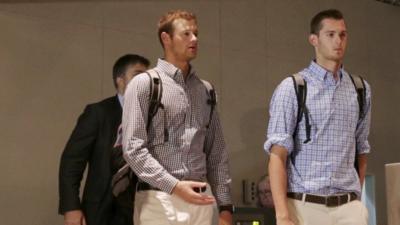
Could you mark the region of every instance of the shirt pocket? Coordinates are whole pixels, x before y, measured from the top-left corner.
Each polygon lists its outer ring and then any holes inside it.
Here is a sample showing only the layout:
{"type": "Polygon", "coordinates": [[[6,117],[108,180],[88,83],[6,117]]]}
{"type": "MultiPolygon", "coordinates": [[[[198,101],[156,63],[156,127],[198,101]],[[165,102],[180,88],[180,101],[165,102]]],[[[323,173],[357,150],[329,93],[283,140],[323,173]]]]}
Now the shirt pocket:
{"type": "Polygon", "coordinates": [[[148,132],[149,146],[155,146],[163,144],[168,141],[169,137],[167,126],[166,121],[167,123],[166,117],[166,113],[165,109],[161,108],[159,108],[155,116],[151,120],[148,132]]]}

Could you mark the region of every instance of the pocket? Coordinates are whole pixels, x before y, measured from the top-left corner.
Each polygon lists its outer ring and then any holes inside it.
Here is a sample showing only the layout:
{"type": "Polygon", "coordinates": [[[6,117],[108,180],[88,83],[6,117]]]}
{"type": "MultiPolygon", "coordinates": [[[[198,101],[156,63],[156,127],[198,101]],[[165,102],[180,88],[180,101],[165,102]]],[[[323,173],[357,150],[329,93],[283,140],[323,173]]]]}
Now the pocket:
{"type": "Polygon", "coordinates": [[[369,215],[368,208],[362,203],[361,202],[362,207],[361,205],[363,213],[362,215],[363,215],[362,219],[366,225],[367,224],[368,224],[369,215]]]}
{"type": "Polygon", "coordinates": [[[288,204],[289,216],[292,221],[296,224],[303,224],[303,220],[302,215],[300,211],[300,210],[304,208],[304,204],[301,201],[292,199],[288,199],[288,204]]]}

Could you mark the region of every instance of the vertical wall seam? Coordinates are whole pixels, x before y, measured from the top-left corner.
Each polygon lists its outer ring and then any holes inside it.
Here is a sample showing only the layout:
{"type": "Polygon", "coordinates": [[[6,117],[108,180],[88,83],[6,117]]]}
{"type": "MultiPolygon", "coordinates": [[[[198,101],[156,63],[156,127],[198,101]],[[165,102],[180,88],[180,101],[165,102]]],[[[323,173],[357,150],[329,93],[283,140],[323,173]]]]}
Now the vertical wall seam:
{"type": "MultiPolygon", "coordinates": [[[[223,70],[222,47],[222,7],[221,0],[219,0],[218,3],[218,14],[219,32],[219,70],[218,68],[219,75],[219,79],[220,89],[219,91],[220,93],[218,97],[219,99],[219,104],[222,105],[223,105],[222,101],[221,100],[224,92],[223,83],[223,70]]],[[[219,107],[220,114],[222,115],[223,109],[223,107],[219,107]]]]}
{"type": "Polygon", "coordinates": [[[267,11],[268,5],[268,0],[265,0],[264,3],[265,3],[264,7],[265,17],[264,16],[265,24],[264,28],[265,30],[265,67],[265,86],[264,93],[267,100],[268,98],[268,82],[269,84],[268,77],[268,15],[267,11]]]}
{"type": "Polygon", "coordinates": [[[105,44],[105,40],[104,36],[105,32],[104,29],[105,31],[104,14],[104,5],[105,4],[101,3],[102,4],[101,9],[102,20],[101,25],[101,33],[102,43],[101,50],[102,56],[101,61],[102,67],[102,71],[100,94],[101,98],[104,98],[104,88],[105,66],[105,59],[104,61],[105,55],[104,55],[105,53],[104,48],[105,44]]]}

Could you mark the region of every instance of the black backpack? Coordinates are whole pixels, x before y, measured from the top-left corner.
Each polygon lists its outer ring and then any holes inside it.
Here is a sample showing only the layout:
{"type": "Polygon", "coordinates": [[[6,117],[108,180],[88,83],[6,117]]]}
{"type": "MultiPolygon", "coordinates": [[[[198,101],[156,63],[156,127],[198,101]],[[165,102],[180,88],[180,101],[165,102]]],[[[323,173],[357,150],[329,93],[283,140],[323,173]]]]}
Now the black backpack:
{"type": "MultiPolygon", "coordinates": [[[[303,115],[305,117],[306,139],[303,143],[307,143],[312,139],[310,138],[311,126],[309,120],[309,111],[306,105],[307,91],[307,83],[301,75],[298,73],[291,76],[294,83],[295,91],[297,99],[298,107],[298,111],[297,120],[293,137],[295,137],[298,129],[298,125],[302,119],[303,115]]],[[[359,120],[363,119],[365,115],[364,114],[364,106],[366,102],[366,90],[364,81],[362,77],[354,75],[349,74],[352,82],[357,93],[357,98],[359,106],[359,120]]],[[[356,151],[355,160],[355,167],[358,173],[358,166],[357,153],[356,151]]],[[[357,145],[356,148],[357,150],[357,145]]]]}
{"type": "MultiPolygon", "coordinates": [[[[121,125],[118,129],[118,133],[116,143],[113,148],[111,158],[112,174],[113,174],[111,183],[113,195],[116,197],[127,190],[129,188],[133,189],[135,184],[137,180],[136,176],[129,166],[125,161],[123,157],[122,150],[122,129],[121,125]]],[[[149,104],[148,119],[146,127],[147,132],[154,116],[155,116],[159,108],[164,108],[164,106],[161,102],[163,90],[162,80],[159,74],[155,69],[151,69],[146,72],[150,80],[150,97],[149,104]]],[[[215,89],[212,84],[204,80],[201,80],[205,87],[208,95],[207,103],[211,108],[210,113],[209,120],[206,126],[208,129],[211,122],[212,116],[217,102],[215,89]]],[[[168,130],[165,130],[164,135],[165,141],[168,141],[168,130]]]]}

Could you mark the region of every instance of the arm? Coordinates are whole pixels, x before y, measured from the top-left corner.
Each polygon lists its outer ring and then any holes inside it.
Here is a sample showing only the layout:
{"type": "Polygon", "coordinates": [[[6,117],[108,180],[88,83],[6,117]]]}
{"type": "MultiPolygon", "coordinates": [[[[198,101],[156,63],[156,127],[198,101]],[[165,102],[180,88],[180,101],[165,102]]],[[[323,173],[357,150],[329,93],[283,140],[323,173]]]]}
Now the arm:
{"type": "Polygon", "coordinates": [[[366,94],[366,99],[363,115],[365,115],[358,123],[356,131],[356,139],[358,167],[359,173],[360,185],[362,186],[364,182],[367,166],[367,155],[370,150],[370,146],[368,140],[370,126],[371,118],[371,92],[370,87],[365,80],[366,94]]]}
{"type": "Polygon", "coordinates": [[[360,184],[362,188],[363,185],[366,173],[367,165],[367,154],[358,154],[358,164],[360,184]]]}
{"type": "Polygon", "coordinates": [[[149,79],[146,74],[140,74],[130,81],[124,96],[124,102],[122,122],[123,136],[123,153],[126,161],[141,180],[168,193],[172,193],[172,191],[178,182],[178,180],[169,173],[150,153],[148,149],[148,138],[146,128],[149,104],[150,86],[149,79]]]}
{"type": "Polygon", "coordinates": [[[98,127],[97,116],[92,106],[87,106],[79,118],[77,123],[71,135],[61,156],[59,172],[59,213],[65,215],[65,221],[77,220],[82,221],[83,219],[83,214],[81,210],[79,195],[79,191],[82,177],[96,138],[98,127]]]}
{"type": "Polygon", "coordinates": [[[288,78],[281,83],[275,91],[271,100],[270,107],[270,117],[268,127],[268,138],[264,145],[264,149],[269,153],[268,173],[270,177],[270,182],[276,214],[277,222],[278,225],[292,225],[293,223],[289,215],[287,196],[288,185],[287,166],[287,156],[292,153],[294,144],[292,135],[296,126],[297,116],[297,101],[292,80],[288,78]]]}
{"type": "Polygon", "coordinates": [[[276,214],[277,224],[292,224],[294,223],[290,220],[287,201],[287,174],[286,167],[287,151],[284,147],[277,145],[272,145],[271,152],[268,167],[270,179],[271,187],[271,191],[273,196],[274,206],[276,210],[276,214]]]}
{"type": "MultiPolygon", "coordinates": [[[[210,126],[207,130],[204,149],[207,156],[207,178],[210,183],[213,192],[216,198],[218,206],[222,206],[226,207],[232,205],[231,194],[231,187],[230,189],[231,179],[229,169],[228,156],[220,122],[218,111],[214,110],[211,120],[210,126]]],[[[219,220],[219,224],[232,224],[232,216],[231,212],[227,210],[220,211],[219,220]]]]}

